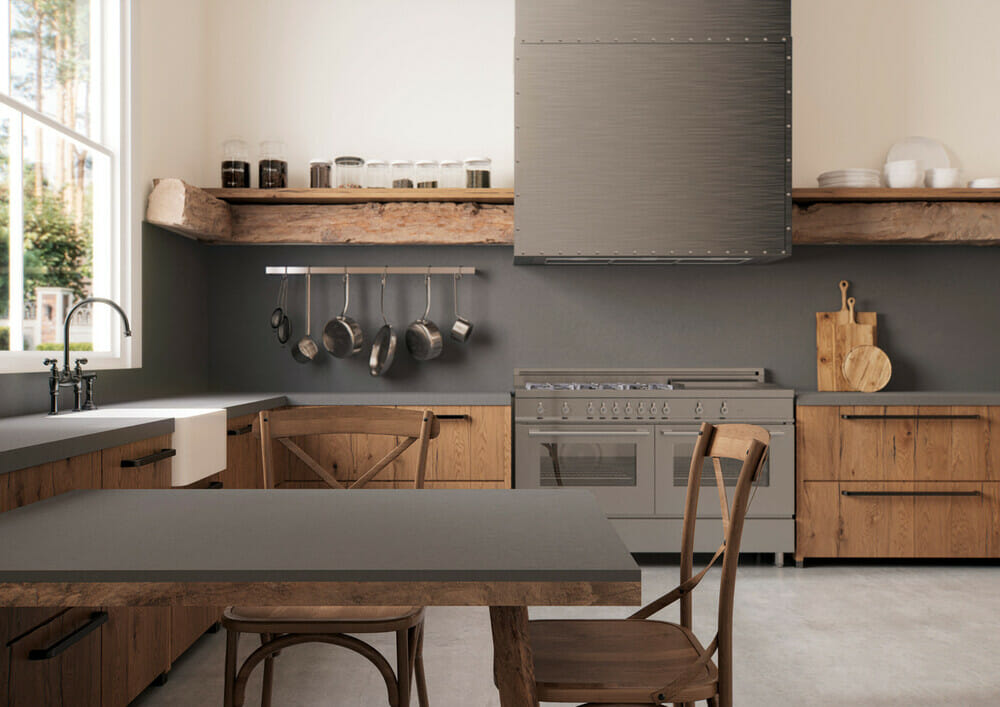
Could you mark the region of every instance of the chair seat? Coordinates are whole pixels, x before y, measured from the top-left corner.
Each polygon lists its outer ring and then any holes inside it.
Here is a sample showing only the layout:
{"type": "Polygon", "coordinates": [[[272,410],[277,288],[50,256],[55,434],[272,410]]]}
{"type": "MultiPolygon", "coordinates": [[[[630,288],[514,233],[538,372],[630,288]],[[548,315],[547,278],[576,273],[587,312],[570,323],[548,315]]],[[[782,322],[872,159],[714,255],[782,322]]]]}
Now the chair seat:
{"type": "MultiPolygon", "coordinates": [[[[651,693],[667,685],[696,660],[704,648],[690,631],[676,624],[649,620],[529,620],[529,632],[539,701],[649,703],[651,693]]],[[[714,662],[708,662],[703,672],[676,695],[674,702],[684,702],[710,698],[717,693],[718,672],[714,662]]]]}
{"type": "Polygon", "coordinates": [[[327,606],[305,607],[255,607],[235,606],[227,608],[223,614],[223,623],[226,627],[245,632],[278,633],[324,633],[337,632],[356,633],[394,631],[417,625],[422,620],[423,608],[412,606],[327,606]]]}

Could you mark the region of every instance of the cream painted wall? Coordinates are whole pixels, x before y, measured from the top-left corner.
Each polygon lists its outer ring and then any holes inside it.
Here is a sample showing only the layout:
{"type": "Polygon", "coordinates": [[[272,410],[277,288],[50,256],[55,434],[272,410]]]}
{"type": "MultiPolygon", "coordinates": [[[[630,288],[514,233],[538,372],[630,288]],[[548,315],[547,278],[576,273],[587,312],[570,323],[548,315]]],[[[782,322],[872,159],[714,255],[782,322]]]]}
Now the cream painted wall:
{"type": "Polygon", "coordinates": [[[793,106],[793,178],[795,186],[816,186],[816,176],[826,170],[850,167],[880,168],[891,145],[905,136],[918,135],[934,138],[946,144],[968,178],[1000,175],[1000,46],[995,33],[1000,24],[1000,2],[993,0],[792,0],[794,49],[793,106]]]}
{"type": "MultiPolygon", "coordinates": [[[[513,0],[135,0],[139,11],[140,184],[155,176],[176,175],[198,184],[217,185],[222,140],[237,134],[251,142],[251,160],[256,162],[258,141],[274,136],[287,142],[292,185],[305,185],[309,158],[354,153],[369,158],[443,158],[485,154],[494,159],[496,185],[513,184],[513,0]]],[[[1000,24],[1000,0],[793,0],[794,74],[794,185],[812,187],[819,172],[842,167],[880,167],[891,144],[906,135],[923,135],[943,141],[959,159],[968,177],[1000,175],[1000,44],[993,35],[1000,24]]]]}

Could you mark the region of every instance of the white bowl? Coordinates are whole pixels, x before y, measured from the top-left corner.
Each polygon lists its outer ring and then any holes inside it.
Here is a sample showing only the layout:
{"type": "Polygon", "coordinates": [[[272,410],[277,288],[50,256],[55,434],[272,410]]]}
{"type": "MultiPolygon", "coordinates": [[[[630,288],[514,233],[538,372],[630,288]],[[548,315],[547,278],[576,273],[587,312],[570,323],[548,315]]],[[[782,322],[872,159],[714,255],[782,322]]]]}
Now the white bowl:
{"type": "Polygon", "coordinates": [[[961,170],[958,168],[932,168],[925,171],[925,186],[932,188],[955,188],[961,186],[961,170]]]}
{"type": "Polygon", "coordinates": [[[887,171],[885,174],[885,182],[888,187],[893,188],[915,188],[921,186],[924,180],[922,172],[917,171],[911,172],[887,171]]]}
{"type": "Polygon", "coordinates": [[[888,173],[889,171],[896,172],[923,171],[922,164],[919,160],[894,160],[885,163],[883,171],[888,173]]]}
{"type": "Polygon", "coordinates": [[[985,178],[978,178],[973,180],[968,183],[968,188],[1000,188],[1000,178],[996,177],[989,177],[985,178]]]}

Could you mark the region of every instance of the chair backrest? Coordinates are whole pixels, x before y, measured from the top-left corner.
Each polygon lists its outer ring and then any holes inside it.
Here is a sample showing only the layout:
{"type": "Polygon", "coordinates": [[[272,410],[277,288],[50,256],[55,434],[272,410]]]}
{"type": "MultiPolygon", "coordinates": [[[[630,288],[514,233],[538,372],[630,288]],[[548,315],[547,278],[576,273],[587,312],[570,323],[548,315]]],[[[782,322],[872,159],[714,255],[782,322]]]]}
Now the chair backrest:
{"type": "Polygon", "coordinates": [[[417,463],[412,488],[422,488],[424,484],[429,439],[438,437],[441,424],[430,410],[419,411],[365,406],[304,406],[261,412],[254,424],[254,433],[260,437],[261,442],[264,488],[274,488],[275,475],[273,445],[275,441],[283,445],[331,488],[345,488],[345,484],[298,445],[293,438],[327,434],[353,434],[382,435],[402,439],[394,448],[363,473],[346,488],[354,489],[363,487],[416,442],[417,463]]]}
{"type": "MultiPolygon", "coordinates": [[[[703,422],[691,461],[687,491],[682,539],[681,564],[681,584],[692,578],[696,518],[704,464],[709,459],[714,466],[721,510],[724,542],[713,561],[721,554],[723,563],[720,587],[718,621],[718,662],[720,691],[731,690],[732,642],[732,626],[735,580],[744,521],[751,496],[752,486],[763,466],[770,440],[770,434],[761,427],[743,424],[713,425],[703,422]],[[728,500],[723,478],[720,459],[730,459],[742,462],[731,505],[728,500]]],[[[680,599],[681,624],[690,629],[692,625],[692,595],[686,592],[680,599]]]]}

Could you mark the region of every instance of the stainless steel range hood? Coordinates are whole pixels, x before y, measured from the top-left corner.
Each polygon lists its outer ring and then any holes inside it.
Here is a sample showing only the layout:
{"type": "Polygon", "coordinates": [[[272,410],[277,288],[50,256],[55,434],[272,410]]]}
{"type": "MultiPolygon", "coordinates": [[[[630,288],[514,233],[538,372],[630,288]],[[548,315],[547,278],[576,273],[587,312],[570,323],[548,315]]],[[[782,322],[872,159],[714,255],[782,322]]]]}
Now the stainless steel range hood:
{"type": "Polygon", "coordinates": [[[515,262],[545,264],[736,264],[781,259],[791,253],[791,51],[790,0],[517,0],[516,74],[515,262]]]}

